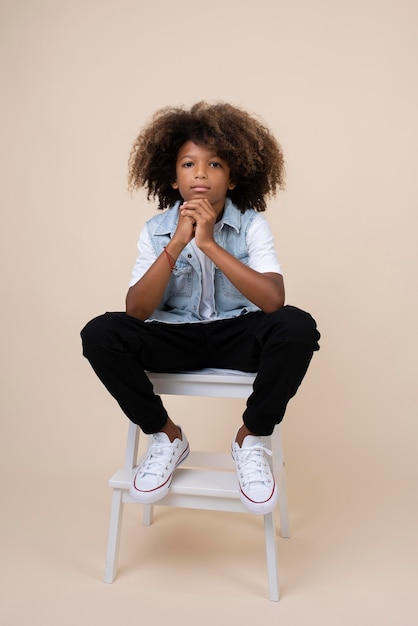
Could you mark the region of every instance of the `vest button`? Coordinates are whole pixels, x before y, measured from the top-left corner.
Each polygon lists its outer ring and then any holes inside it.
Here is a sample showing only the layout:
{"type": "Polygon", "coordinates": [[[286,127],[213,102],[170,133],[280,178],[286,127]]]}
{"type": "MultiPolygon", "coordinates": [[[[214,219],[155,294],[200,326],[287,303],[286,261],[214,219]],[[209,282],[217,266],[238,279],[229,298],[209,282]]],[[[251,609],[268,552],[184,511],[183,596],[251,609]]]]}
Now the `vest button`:
{"type": "Polygon", "coordinates": [[[192,254],[189,253],[187,256],[187,258],[190,258],[188,259],[192,258],[192,254]]]}

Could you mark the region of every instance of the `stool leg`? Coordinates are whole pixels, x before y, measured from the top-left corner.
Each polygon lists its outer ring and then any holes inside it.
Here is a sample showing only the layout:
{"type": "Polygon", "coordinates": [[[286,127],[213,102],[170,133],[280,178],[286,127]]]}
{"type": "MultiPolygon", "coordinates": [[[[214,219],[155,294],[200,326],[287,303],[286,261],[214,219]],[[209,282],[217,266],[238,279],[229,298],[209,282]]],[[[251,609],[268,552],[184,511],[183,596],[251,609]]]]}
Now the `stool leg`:
{"type": "Polygon", "coordinates": [[[152,524],[153,520],[153,516],[154,506],[152,505],[143,505],[143,525],[148,526],[152,524]]]}
{"type": "Polygon", "coordinates": [[[268,576],[270,600],[275,601],[279,601],[280,592],[279,589],[279,581],[277,559],[277,552],[276,531],[273,512],[264,516],[264,525],[265,535],[266,553],[268,576]]]}
{"type": "Polygon", "coordinates": [[[277,425],[271,437],[271,447],[273,454],[273,469],[277,483],[278,489],[278,498],[280,522],[280,534],[282,538],[290,538],[290,527],[288,511],[287,490],[286,486],[285,465],[280,425],[277,425]]]}
{"type": "Polygon", "coordinates": [[[125,456],[125,469],[133,469],[137,462],[137,458],[139,438],[140,431],[137,425],[129,421],[128,432],[128,436],[126,449],[125,456]]]}
{"type": "MultiPolygon", "coordinates": [[[[147,526],[151,525],[153,521],[154,505],[146,504],[144,505],[143,506],[143,526],[147,526]]],[[[152,436],[148,436],[147,439],[147,446],[149,449],[149,447],[152,443],[152,436]]]]}
{"type": "Polygon", "coordinates": [[[122,493],[123,494],[122,489],[113,489],[110,522],[109,529],[106,561],[104,581],[106,583],[112,583],[115,577],[118,559],[121,526],[123,509],[122,493]]]}

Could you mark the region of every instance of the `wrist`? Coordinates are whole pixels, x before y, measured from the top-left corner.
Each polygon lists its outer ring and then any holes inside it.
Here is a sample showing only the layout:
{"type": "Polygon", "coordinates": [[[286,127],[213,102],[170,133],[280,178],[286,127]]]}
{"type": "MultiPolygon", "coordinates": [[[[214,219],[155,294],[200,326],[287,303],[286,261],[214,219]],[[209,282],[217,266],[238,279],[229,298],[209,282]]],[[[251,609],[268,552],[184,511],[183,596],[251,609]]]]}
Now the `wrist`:
{"type": "Polygon", "coordinates": [[[165,249],[175,261],[176,261],[178,257],[184,248],[186,244],[181,244],[173,239],[171,239],[165,247],[165,249]]]}
{"type": "Polygon", "coordinates": [[[166,257],[170,268],[170,272],[172,272],[174,268],[175,270],[175,265],[176,261],[175,260],[167,250],[167,249],[164,245],[163,250],[163,252],[166,257]]]}
{"type": "Polygon", "coordinates": [[[215,240],[213,239],[212,239],[204,242],[200,242],[196,241],[196,243],[200,250],[205,254],[211,258],[211,254],[215,253],[216,251],[219,247],[215,240]]]}

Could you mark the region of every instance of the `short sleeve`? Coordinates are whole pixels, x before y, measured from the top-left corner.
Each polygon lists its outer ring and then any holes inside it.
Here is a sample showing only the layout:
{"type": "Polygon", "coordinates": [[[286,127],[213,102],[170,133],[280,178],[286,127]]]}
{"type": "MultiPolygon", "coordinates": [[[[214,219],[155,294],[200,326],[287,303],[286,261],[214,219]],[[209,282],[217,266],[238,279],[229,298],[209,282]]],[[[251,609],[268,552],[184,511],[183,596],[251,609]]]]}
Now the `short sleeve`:
{"type": "Polygon", "coordinates": [[[140,234],[137,246],[139,252],[134,266],[132,270],[131,279],[128,286],[131,287],[139,281],[156,259],[155,252],[150,240],[147,228],[144,226],[140,233],[140,234]]]}
{"type": "Polygon", "coordinates": [[[249,254],[249,266],[256,271],[263,273],[269,272],[282,274],[282,268],[276,250],[273,236],[270,225],[264,216],[258,212],[248,230],[247,237],[247,242],[249,254]]]}

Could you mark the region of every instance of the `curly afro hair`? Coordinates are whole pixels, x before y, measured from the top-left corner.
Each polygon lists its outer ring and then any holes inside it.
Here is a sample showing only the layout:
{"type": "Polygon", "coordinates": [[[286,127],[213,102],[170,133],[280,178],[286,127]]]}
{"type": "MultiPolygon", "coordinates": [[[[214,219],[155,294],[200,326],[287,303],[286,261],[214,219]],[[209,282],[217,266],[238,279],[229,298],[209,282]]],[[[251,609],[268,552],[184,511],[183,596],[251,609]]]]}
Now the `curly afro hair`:
{"type": "Polygon", "coordinates": [[[158,110],[135,140],[129,158],[128,190],[132,191],[144,187],[147,191],[147,199],[158,198],[158,209],[164,209],[172,205],[181,198],[178,190],[171,187],[176,178],[176,163],[178,151],[184,143],[190,140],[197,144],[205,145],[215,150],[218,155],[229,164],[231,180],[237,186],[228,192],[229,197],[242,212],[251,207],[260,212],[266,210],[266,197],[275,195],[278,190],[284,188],[284,180],[285,170],[283,152],[279,144],[263,123],[245,111],[226,103],[209,104],[203,101],[195,104],[189,109],[168,107],[158,110]]]}

